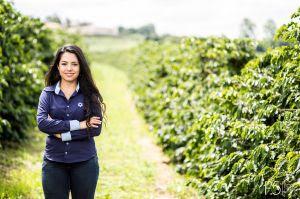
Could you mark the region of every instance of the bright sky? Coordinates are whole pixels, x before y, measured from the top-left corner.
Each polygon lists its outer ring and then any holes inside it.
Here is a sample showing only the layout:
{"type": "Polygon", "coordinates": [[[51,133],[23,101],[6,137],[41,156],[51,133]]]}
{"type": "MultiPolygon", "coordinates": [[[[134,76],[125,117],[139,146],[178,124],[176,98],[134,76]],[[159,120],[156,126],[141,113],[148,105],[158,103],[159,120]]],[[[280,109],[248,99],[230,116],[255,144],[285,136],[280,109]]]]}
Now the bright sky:
{"type": "Polygon", "coordinates": [[[229,37],[238,37],[240,33],[240,25],[243,18],[247,17],[257,25],[256,34],[260,39],[263,35],[263,25],[269,19],[273,19],[276,23],[277,27],[289,21],[290,15],[300,7],[300,0],[25,0],[11,0],[14,4],[16,9],[27,15],[43,18],[48,15],[56,14],[62,18],[70,18],[70,20],[91,22],[100,27],[116,27],[121,25],[125,27],[138,27],[150,23],[154,24],[159,34],[168,33],[178,35],[189,35],[202,36],[215,35],[219,36],[223,34],[229,37]]]}

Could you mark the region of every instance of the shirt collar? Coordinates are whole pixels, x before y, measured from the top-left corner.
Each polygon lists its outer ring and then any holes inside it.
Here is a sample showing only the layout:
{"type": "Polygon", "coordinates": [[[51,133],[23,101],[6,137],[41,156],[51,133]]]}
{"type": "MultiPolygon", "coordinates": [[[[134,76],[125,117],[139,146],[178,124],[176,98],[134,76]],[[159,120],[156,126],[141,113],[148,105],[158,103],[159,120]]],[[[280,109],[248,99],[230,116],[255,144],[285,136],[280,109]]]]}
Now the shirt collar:
{"type": "MultiPolygon", "coordinates": [[[[58,96],[60,89],[61,91],[60,86],[60,79],[56,84],[55,88],[55,92],[58,96]]],[[[80,87],[79,84],[79,80],[77,83],[76,91],[77,93],[80,87]]]]}

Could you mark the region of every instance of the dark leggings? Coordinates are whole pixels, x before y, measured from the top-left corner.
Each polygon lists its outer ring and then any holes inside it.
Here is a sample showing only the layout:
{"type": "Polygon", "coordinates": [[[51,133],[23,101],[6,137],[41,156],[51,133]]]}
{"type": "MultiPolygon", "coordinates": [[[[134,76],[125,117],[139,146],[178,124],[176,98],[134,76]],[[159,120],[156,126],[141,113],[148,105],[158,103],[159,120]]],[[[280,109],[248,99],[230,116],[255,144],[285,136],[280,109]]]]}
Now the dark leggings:
{"type": "Polygon", "coordinates": [[[69,199],[69,193],[71,190],[72,199],[93,199],[98,179],[99,174],[99,170],[98,157],[96,156],[91,159],[83,162],[73,163],[62,163],[45,160],[43,161],[42,172],[42,180],[43,188],[45,199],[69,199]]]}

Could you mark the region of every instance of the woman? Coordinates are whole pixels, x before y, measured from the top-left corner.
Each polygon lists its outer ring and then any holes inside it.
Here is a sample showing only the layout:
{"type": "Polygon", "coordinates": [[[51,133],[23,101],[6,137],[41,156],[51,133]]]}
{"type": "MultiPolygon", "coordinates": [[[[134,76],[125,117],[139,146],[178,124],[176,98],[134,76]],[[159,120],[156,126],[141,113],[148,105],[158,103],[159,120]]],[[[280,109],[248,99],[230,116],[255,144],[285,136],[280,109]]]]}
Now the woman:
{"type": "Polygon", "coordinates": [[[97,153],[93,137],[97,136],[101,133],[102,125],[102,120],[105,110],[105,105],[101,96],[93,80],[90,69],[82,51],[78,46],[68,45],[59,49],[56,54],[53,64],[46,75],[45,80],[46,86],[41,93],[37,113],[37,121],[40,131],[48,134],[46,142],[42,167],[42,182],[45,199],[55,199],[68,198],[70,190],[73,199],[87,199],[94,198],[95,191],[99,174],[99,169],[97,153]]]}

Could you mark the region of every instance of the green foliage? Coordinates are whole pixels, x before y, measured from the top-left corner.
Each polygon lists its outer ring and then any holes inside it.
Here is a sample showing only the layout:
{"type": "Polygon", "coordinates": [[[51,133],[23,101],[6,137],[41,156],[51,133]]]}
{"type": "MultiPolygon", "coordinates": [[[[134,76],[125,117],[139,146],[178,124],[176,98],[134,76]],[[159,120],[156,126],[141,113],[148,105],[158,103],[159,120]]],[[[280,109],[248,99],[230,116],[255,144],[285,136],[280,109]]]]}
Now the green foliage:
{"type": "Polygon", "coordinates": [[[47,51],[49,48],[50,40],[47,35],[48,31],[43,28],[43,24],[37,19],[32,19],[22,15],[14,10],[10,4],[5,1],[1,0],[0,7],[0,26],[1,30],[0,39],[1,45],[0,80],[1,78],[0,87],[0,139],[2,143],[5,140],[20,140],[24,138],[27,128],[33,126],[35,121],[35,111],[38,97],[43,83],[42,80],[42,71],[47,69],[43,61],[47,60],[49,55],[47,51]]]}
{"type": "Polygon", "coordinates": [[[299,43],[300,41],[300,22],[299,24],[300,18],[300,6],[296,12],[292,14],[291,18],[292,18],[291,22],[280,27],[275,36],[276,39],[280,39],[286,42],[297,43],[299,43]]]}
{"type": "MultiPolygon", "coordinates": [[[[137,94],[136,102],[138,107],[143,113],[152,130],[156,132],[164,149],[170,153],[173,161],[177,164],[178,171],[198,178],[191,183],[198,188],[199,192],[209,198],[251,198],[274,197],[278,193],[281,197],[292,198],[299,197],[300,159],[300,143],[299,130],[300,108],[300,45],[294,39],[300,29],[299,23],[293,22],[279,29],[277,36],[287,42],[294,41],[293,45],[279,47],[271,49],[259,57],[255,57],[255,49],[251,40],[232,40],[225,38],[209,38],[205,39],[189,38],[183,39],[180,44],[159,44],[155,42],[147,42],[138,48],[135,66],[131,72],[132,86],[137,94]]],[[[294,19],[298,19],[299,15],[293,14],[294,19]]]]}
{"type": "Polygon", "coordinates": [[[0,53],[0,108],[0,146],[7,141],[20,141],[26,138],[26,132],[35,125],[36,106],[37,106],[39,95],[43,86],[43,81],[44,75],[53,58],[54,53],[59,46],[74,41],[78,42],[78,36],[71,36],[67,33],[48,30],[39,19],[30,18],[19,13],[9,3],[4,0],[0,0],[0,53]]]}

